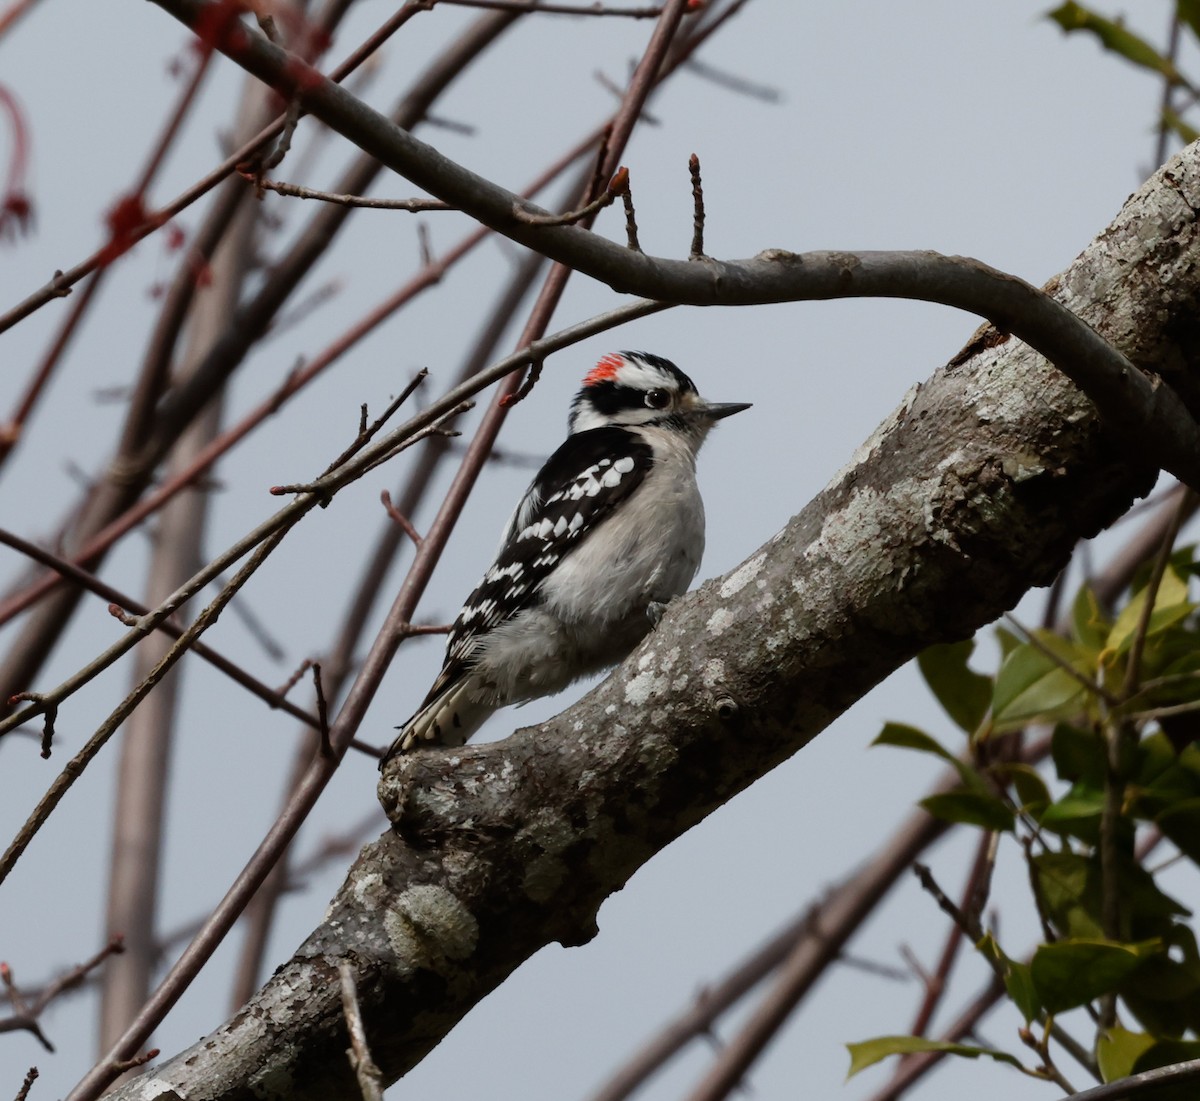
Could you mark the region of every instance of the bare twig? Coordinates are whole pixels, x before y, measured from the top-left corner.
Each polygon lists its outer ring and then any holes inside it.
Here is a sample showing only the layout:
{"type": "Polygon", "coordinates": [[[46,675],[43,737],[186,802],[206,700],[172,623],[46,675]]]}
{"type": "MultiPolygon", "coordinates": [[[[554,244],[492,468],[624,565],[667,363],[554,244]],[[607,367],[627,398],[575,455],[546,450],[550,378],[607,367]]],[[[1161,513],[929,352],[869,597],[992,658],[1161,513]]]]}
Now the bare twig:
{"type": "Polygon", "coordinates": [[[34,1066],[27,1071],[23,1082],[15,1098],[15,1101],[26,1101],[33,1083],[39,1076],[38,1067],[34,1066]]]}
{"type": "Polygon", "coordinates": [[[687,70],[697,76],[734,93],[772,104],[780,103],[783,98],[782,92],[776,87],[752,81],[744,77],[721,70],[696,57],[692,57],[684,64],[687,70]]]}
{"type": "MultiPolygon", "coordinates": [[[[110,602],[109,611],[125,625],[144,627],[146,618],[153,616],[152,610],[123,592],[60,557],[4,529],[0,529],[0,542],[12,547],[28,557],[45,565],[110,602]]],[[[285,699],[285,692],[274,690],[207,644],[199,641],[191,648],[195,654],[272,707],[284,710],[307,725],[317,727],[316,718],[285,699]]],[[[177,640],[183,631],[172,619],[154,619],[153,628],[177,640]]],[[[9,699],[48,703],[54,702],[36,693],[18,693],[9,699]]]]}
{"type": "Polygon", "coordinates": [[[338,964],[343,1009],[351,1044],[347,1054],[359,1084],[364,1101],[383,1101],[383,1076],[371,1056],[358,1003],[354,967],[349,959],[341,959],[338,964]]]}
{"type": "Polygon", "coordinates": [[[31,1032],[49,1053],[56,1050],[40,1028],[39,1018],[49,1004],[62,994],[77,987],[109,957],[124,951],[123,938],[114,935],[104,947],[91,958],[48,983],[33,998],[26,998],[16,983],[8,963],[0,963],[0,981],[5,987],[14,1012],[12,1016],[0,1020],[0,1032],[22,1030],[31,1032]]]}
{"type": "Polygon", "coordinates": [[[407,518],[394,506],[389,490],[383,489],[380,495],[381,502],[388,516],[396,523],[412,542],[415,547],[420,548],[422,542],[422,538],[407,518]]]}
{"type": "Polygon", "coordinates": [[[704,241],[705,210],[699,158],[694,152],[689,158],[689,172],[692,186],[693,208],[693,233],[689,255],[689,260],[705,259],[704,241]]]}
{"type": "Polygon", "coordinates": [[[513,216],[519,220],[531,225],[553,226],[568,225],[587,219],[613,203],[618,195],[624,194],[628,189],[628,169],[620,168],[613,176],[606,188],[598,197],[578,208],[559,214],[544,213],[526,210],[522,204],[514,204],[513,216]]]}
{"type": "Polygon", "coordinates": [[[627,186],[622,193],[622,197],[625,215],[625,223],[627,238],[627,248],[638,253],[642,252],[639,241],[635,210],[632,198],[631,188],[627,186]]]}
{"type": "Polygon", "coordinates": [[[663,7],[622,8],[612,7],[598,3],[587,5],[576,5],[548,2],[541,0],[435,0],[436,3],[456,6],[537,14],[559,14],[579,16],[621,17],[637,19],[656,18],[662,14],[663,7]]]}
{"type": "Polygon", "coordinates": [[[319,731],[321,742],[321,752],[332,757],[332,748],[329,741],[328,711],[321,676],[321,665],[315,661],[311,666],[312,676],[320,724],[319,731]]]}
{"type": "MultiPolygon", "coordinates": [[[[963,942],[963,927],[955,921],[950,927],[934,973],[923,973],[922,978],[925,988],[925,995],[910,1029],[911,1035],[924,1036],[942,998],[963,942]]],[[[982,886],[987,873],[990,853],[995,835],[987,832],[981,834],[976,847],[976,855],[963,889],[961,909],[964,914],[971,916],[973,925],[978,926],[985,896],[982,886]]]]}
{"type": "Polygon", "coordinates": [[[1177,536],[1185,518],[1195,509],[1198,498],[1193,491],[1185,491],[1175,508],[1171,521],[1164,532],[1161,543],[1153,564],[1151,575],[1143,592],[1143,604],[1130,646],[1120,699],[1127,700],[1135,694],[1140,679],[1142,655],[1144,651],[1148,630],[1159,590],[1163,580],[1177,536]]]}
{"type": "MultiPolygon", "coordinates": [[[[284,129],[287,115],[281,115],[237,150],[211,172],[163,207],[152,217],[130,231],[131,244],[136,243],[201,198],[237,169],[239,165],[254,157],[284,129]]],[[[55,298],[70,295],[72,286],[102,266],[106,257],[106,246],[66,271],[56,271],[50,282],[0,317],[0,332],[4,331],[55,298]]],[[[425,9],[419,4],[406,4],[390,17],[341,64],[331,71],[329,79],[336,83],[346,79],[412,17],[425,9]]]]}
{"type": "Polygon", "coordinates": [[[358,208],[394,210],[413,212],[446,211],[454,209],[440,200],[419,198],[399,199],[371,198],[359,195],[337,194],[260,177],[249,171],[239,169],[239,174],[259,187],[285,196],[309,200],[315,200],[358,208]]]}
{"type": "MultiPolygon", "coordinates": [[[[574,226],[530,226],[512,218],[513,194],[440,155],[313,72],[295,69],[298,62],[263,40],[225,45],[227,55],[286,94],[301,94],[309,111],[415,183],[518,241],[593,277],[628,290],[658,296],[668,290],[673,300],[697,304],[745,304],[807,297],[820,283],[823,295],[854,296],[890,293],[951,304],[983,313],[1003,330],[1017,335],[1046,356],[1087,394],[1133,455],[1164,468],[1191,485],[1200,487],[1200,451],[1197,426],[1182,400],[1169,386],[1156,385],[1122,355],[1056,300],[1019,280],[990,271],[979,263],[921,254],[886,258],[868,253],[795,256],[776,250],[749,261],[699,264],[658,260],[651,264],[574,226]]],[[[205,7],[200,0],[154,0],[189,25],[205,7]]]]}

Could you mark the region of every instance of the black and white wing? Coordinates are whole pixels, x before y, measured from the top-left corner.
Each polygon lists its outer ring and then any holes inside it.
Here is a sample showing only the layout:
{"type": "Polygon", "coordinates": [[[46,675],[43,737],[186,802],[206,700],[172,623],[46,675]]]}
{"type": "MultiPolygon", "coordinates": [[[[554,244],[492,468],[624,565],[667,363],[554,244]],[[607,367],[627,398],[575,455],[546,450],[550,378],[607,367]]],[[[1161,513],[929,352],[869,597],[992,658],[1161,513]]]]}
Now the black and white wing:
{"type": "Polygon", "coordinates": [[[651,446],[624,428],[608,426],[581,432],[569,437],[548,460],[529,487],[507,527],[498,556],[460,611],[449,636],[444,664],[423,706],[434,700],[470,668],[472,656],[484,635],[538,601],[539,589],[558,563],[588,538],[611,513],[639,487],[653,463],[651,446]]]}

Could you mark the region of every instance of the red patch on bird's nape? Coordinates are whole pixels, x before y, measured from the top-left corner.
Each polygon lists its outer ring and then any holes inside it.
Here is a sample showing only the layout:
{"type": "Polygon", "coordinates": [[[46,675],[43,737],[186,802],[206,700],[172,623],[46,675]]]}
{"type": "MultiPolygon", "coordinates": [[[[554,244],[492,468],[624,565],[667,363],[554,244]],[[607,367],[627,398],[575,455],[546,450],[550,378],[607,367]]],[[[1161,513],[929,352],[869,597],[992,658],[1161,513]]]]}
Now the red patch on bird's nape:
{"type": "Polygon", "coordinates": [[[609,353],[602,357],[595,366],[587,375],[583,381],[583,386],[589,386],[600,382],[613,380],[621,368],[627,362],[624,356],[619,353],[609,353]]]}

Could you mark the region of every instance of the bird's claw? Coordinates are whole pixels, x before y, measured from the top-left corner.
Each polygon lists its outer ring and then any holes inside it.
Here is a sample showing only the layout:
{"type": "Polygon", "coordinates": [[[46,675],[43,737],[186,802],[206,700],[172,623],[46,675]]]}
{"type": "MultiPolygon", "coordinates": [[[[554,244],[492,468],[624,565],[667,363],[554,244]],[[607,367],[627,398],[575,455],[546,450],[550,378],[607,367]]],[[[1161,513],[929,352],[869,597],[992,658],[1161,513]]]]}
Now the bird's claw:
{"type": "Polygon", "coordinates": [[[651,600],[647,606],[646,611],[647,618],[650,620],[652,630],[657,628],[668,606],[668,602],[651,600]]]}

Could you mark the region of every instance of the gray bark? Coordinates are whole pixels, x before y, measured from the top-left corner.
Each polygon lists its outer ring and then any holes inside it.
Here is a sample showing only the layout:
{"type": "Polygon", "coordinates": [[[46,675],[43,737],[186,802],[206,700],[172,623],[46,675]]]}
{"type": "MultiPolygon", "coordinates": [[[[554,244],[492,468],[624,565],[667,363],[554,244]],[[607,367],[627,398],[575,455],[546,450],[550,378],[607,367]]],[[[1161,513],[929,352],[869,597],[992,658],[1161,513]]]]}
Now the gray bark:
{"type": "MultiPolygon", "coordinates": [[[[494,745],[418,752],[395,761],[379,784],[394,829],[364,848],[320,926],[244,1009],[202,1042],[111,1095],[123,1099],[184,1095],[190,1098],[356,1098],[338,986],[338,961],[352,960],[371,1050],[389,1082],[418,1062],[474,1004],[545,943],[580,944],[596,934],[596,909],[654,853],[804,745],[880,680],[930,643],[965,637],[1013,605],[1029,587],[1050,582],[1080,539],[1098,531],[1149,489],[1155,472],[1117,447],[1087,398],[1027,345],[987,327],[949,364],[913,390],[825,490],[741,566],[673,605],[655,632],[607,681],[557,718],[494,745]]],[[[1200,154],[1193,146],[1150,181],[1050,289],[1139,366],[1194,379],[1200,280],[1196,209],[1200,204],[1200,154]]]]}

